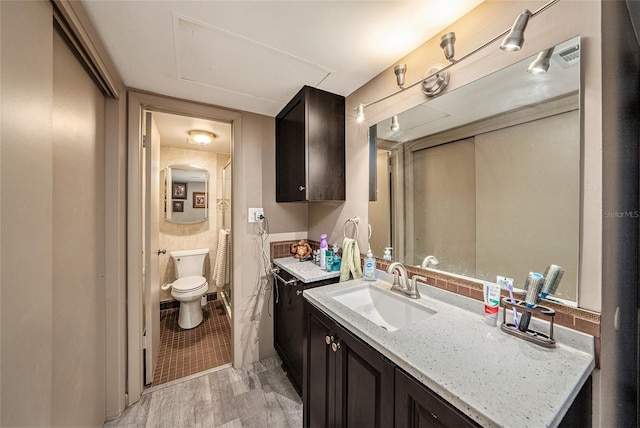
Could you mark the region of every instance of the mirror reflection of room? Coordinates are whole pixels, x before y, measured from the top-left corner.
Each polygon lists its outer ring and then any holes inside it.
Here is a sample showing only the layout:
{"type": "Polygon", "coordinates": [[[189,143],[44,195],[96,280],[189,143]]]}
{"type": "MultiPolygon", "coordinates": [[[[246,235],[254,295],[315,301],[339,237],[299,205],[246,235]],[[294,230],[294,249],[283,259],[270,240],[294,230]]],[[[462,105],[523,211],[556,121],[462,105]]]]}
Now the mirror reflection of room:
{"type": "Polygon", "coordinates": [[[369,133],[376,136],[377,156],[377,200],[369,203],[370,221],[377,236],[371,243],[375,256],[382,257],[386,247],[392,247],[393,260],[420,267],[429,256],[435,257],[429,267],[446,272],[494,282],[497,275],[512,277],[521,288],[528,272],[541,270],[553,262],[565,268],[564,278],[554,298],[573,305],[577,300],[580,214],[580,132],[579,93],[580,77],[579,56],[563,57],[562,52],[579,50],[579,37],[555,46],[547,74],[533,74],[526,72],[536,55],[473,83],[450,92],[380,123],[369,133]]]}

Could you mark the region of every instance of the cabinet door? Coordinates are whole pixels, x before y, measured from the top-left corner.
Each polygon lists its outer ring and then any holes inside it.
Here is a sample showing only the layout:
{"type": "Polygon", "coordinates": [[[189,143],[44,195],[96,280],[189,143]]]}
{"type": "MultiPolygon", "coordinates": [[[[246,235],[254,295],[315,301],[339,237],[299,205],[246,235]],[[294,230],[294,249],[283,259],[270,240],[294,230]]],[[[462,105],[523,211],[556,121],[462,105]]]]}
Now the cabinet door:
{"type": "Polygon", "coordinates": [[[307,128],[307,140],[308,159],[307,163],[308,189],[307,196],[309,201],[344,201],[346,196],[345,173],[345,101],[344,97],[320,90],[309,90],[307,94],[307,104],[309,110],[307,128]]]}
{"type": "Polygon", "coordinates": [[[423,428],[428,427],[477,427],[478,425],[434,393],[401,370],[396,368],[395,383],[395,427],[423,428]]]}
{"type": "Polygon", "coordinates": [[[333,427],[337,426],[334,419],[335,397],[335,354],[327,343],[327,338],[331,338],[335,324],[305,301],[304,323],[305,329],[303,364],[304,369],[303,384],[303,426],[315,428],[333,427]]]}
{"type": "Polygon", "coordinates": [[[276,119],[276,202],[282,202],[303,201],[307,200],[306,165],[306,114],[304,94],[299,94],[287,105],[287,109],[280,113],[276,119]]]}
{"type": "Polygon", "coordinates": [[[282,281],[277,281],[277,297],[274,321],[275,325],[274,339],[275,347],[279,354],[287,371],[288,375],[297,391],[301,391],[302,381],[302,373],[303,363],[302,359],[303,349],[303,302],[302,291],[303,287],[300,282],[296,282],[295,285],[283,285],[282,281]]]}
{"type": "Polygon", "coordinates": [[[394,365],[388,361],[379,353],[340,327],[337,326],[336,341],[340,345],[336,352],[336,426],[359,428],[389,427],[393,426],[394,398],[394,365]]]}

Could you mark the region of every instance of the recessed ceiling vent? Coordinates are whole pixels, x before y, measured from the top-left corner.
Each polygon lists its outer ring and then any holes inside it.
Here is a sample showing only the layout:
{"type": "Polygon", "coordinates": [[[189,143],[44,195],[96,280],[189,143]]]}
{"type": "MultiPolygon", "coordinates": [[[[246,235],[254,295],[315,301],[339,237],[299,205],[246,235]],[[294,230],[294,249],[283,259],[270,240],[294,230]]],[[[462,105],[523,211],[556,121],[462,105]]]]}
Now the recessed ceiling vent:
{"type": "Polygon", "coordinates": [[[558,51],[553,53],[552,59],[562,67],[564,68],[568,68],[580,62],[580,44],[573,44],[569,46],[558,51]]]}

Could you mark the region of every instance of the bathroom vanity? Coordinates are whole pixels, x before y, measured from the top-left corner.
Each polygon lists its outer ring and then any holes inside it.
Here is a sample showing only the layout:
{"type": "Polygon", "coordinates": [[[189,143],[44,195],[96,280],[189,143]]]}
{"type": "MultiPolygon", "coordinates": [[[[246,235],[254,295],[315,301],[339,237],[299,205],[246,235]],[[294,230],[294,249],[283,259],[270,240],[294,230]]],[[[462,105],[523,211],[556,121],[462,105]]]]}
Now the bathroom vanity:
{"type": "MultiPolygon", "coordinates": [[[[521,426],[584,426],[590,423],[590,377],[595,365],[593,336],[556,326],[557,347],[550,350],[506,334],[499,329],[485,324],[482,303],[432,287],[419,284],[421,300],[402,303],[408,299],[391,292],[389,283],[381,280],[371,283],[352,281],[305,290],[303,385],[304,427],[329,426],[521,426]],[[387,325],[375,317],[377,305],[386,300],[406,304],[413,308],[387,325]],[[372,301],[363,305],[363,293],[371,293],[376,288],[372,301]]],[[[393,313],[404,312],[396,308],[393,313]]]]}
{"type": "Polygon", "coordinates": [[[339,272],[335,271],[329,272],[323,271],[311,261],[301,262],[292,256],[273,260],[273,264],[279,268],[276,278],[276,286],[274,294],[274,346],[281,358],[285,372],[298,392],[302,389],[303,346],[303,291],[319,286],[336,283],[339,279],[339,272]]]}

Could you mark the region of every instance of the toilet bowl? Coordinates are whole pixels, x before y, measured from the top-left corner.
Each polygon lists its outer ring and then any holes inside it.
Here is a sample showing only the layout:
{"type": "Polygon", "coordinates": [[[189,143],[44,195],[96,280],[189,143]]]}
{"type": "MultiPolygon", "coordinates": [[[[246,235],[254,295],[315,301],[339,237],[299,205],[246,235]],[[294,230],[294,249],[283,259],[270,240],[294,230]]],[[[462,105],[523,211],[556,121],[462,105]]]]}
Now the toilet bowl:
{"type": "Polygon", "coordinates": [[[171,294],[175,300],[180,302],[178,321],[178,325],[184,329],[190,329],[199,325],[203,319],[203,314],[200,302],[201,298],[207,293],[209,287],[205,277],[203,275],[205,258],[209,251],[208,249],[199,249],[195,250],[184,250],[171,252],[171,257],[173,258],[176,270],[177,279],[172,283],[162,287],[163,291],[171,288],[171,294]]]}

